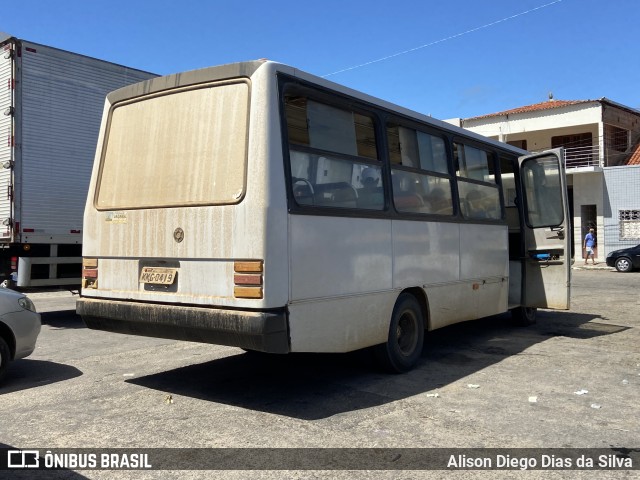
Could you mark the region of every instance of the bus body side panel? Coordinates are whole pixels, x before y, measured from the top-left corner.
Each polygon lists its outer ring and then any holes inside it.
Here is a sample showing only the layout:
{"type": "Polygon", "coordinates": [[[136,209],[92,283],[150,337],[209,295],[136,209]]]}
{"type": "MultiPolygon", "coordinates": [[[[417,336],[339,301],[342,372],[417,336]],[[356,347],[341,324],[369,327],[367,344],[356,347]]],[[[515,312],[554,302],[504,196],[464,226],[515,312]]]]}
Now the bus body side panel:
{"type": "Polygon", "coordinates": [[[311,300],[289,304],[289,323],[292,352],[310,352],[343,353],[383,343],[387,340],[390,319],[397,296],[397,292],[390,290],[384,292],[311,300]]]}
{"type": "Polygon", "coordinates": [[[456,223],[393,220],[393,266],[394,288],[400,289],[409,287],[439,284],[451,284],[460,281],[460,263],[458,247],[460,240],[460,225],[456,223]]]}
{"type": "Polygon", "coordinates": [[[508,291],[507,236],[506,227],[501,225],[490,225],[404,221],[396,220],[393,229],[394,273],[394,288],[399,291],[408,287],[421,286],[426,289],[429,308],[429,329],[434,329],[458,322],[495,314],[506,311],[508,291]]]}
{"type": "Polygon", "coordinates": [[[298,215],[291,215],[290,219],[291,269],[291,287],[290,322],[292,351],[314,351],[345,352],[386,342],[391,314],[399,292],[406,288],[421,287],[426,289],[429,307],[429,328],[434,329],[458,322],[507,311],[508,285],[507,234],[504,225],[479,225],[438,222],[392,221],[298,215]]]}
{"type": "Polygon", "coordinates": [[[468,317],[463,320],[475,319],[506,312],[508,308],[509,285],[508,230],[506,225],[461,224],[460,256],[461,260],[461,276],[465,285],[464,299],[471,297],[470,305],[471,309],[467,311],[468,317]]]}
{"type": "Polygon", "coordinates": [[[389,321],[397,293],[392,292],[391,220],[342,217],[329,217],[310,215],[289,215],[290,265],[291,277],[290,331],[292,351],[346,352],[384,342],[387,338],[389,321]]]}
{"type": "Polygon", "coordinates": [[[458,251],[460,239],[460,226],[456,223],[442,223],[393,220],[394,286],[398,292],[405,288],[417,286],[425,288],[429,310],[426,314],[425,325],[426,329],[433,329],[454,322],[458,318],[459,309],[451,307],[459,303],[460,275],[460,261],[458,251]]]}

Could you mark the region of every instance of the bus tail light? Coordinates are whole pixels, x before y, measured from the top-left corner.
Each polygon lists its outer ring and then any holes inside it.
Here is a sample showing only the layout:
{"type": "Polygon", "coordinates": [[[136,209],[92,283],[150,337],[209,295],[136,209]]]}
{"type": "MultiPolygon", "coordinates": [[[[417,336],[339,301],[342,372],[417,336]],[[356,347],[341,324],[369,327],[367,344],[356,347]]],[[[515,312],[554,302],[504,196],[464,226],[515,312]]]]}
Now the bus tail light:
{"type": "Polygon", "coordinates": [[[17,270],[18,266],[18,257],[16,256],[12,256],[10,260],[10,267],[12,271],[13,271],[17,270]]]}
{"type": "Polygon", "coordinates": [[[262,260],[254,261],[238,261],[234,262],[234,298],[248,298],[259,299],[263,298],[263,266],[264,264],[262,260]]]}
{"type": "Polygon", "coordinates": [[[98,285],[98,259],[92,258],[83,258],[82,279],[82,288],[92,289],[96,289],[98,285]]]}

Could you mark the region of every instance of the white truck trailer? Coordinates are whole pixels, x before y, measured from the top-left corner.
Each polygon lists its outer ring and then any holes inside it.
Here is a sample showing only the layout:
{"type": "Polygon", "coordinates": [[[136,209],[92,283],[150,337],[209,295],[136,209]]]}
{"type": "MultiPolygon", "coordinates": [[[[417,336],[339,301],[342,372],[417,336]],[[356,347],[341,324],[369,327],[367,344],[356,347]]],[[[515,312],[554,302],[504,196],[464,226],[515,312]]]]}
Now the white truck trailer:
{"type": "Polygon", "coordinates": [[[0,32],[0,280],[1,284],[21,287],[63,285],[80,285],[82,228],[83,214],[106,93],[157,75],[17,38],[0,32]]]}

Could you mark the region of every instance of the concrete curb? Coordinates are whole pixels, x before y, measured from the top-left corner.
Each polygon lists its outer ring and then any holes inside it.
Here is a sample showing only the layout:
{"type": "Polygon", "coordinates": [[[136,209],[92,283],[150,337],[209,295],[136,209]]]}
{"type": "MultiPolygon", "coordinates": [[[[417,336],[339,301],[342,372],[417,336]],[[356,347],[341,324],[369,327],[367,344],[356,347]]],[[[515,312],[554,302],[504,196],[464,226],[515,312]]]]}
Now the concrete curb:
{"type": "Polygon", "coordinates": [[[577,270],[596,270],[611,271],[615,271],[615,269],[616,268],[607,266],[605,262],[601,262],[594,265],[585,265],[581,263],[580,264],[576,263],[572,265],[572,269],[577,270]]]}

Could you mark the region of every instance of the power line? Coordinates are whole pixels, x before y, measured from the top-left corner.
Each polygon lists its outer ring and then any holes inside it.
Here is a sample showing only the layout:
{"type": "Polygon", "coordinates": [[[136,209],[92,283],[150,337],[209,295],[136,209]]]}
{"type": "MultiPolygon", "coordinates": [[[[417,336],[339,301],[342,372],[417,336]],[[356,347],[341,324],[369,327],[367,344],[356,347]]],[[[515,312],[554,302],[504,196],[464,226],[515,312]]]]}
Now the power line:
{"type": "Polygon", "coordinates": [[[374,60],[350,67],[339,70],[322,76],[324,78],[341,73],[377,63],[406,54],[460,37],[504,22],[533,12],[561,2],[563,0],[555,0],[551,2],[513,15],[472,29],[447,37],[416,47],[396,53],[374,60]]]}

